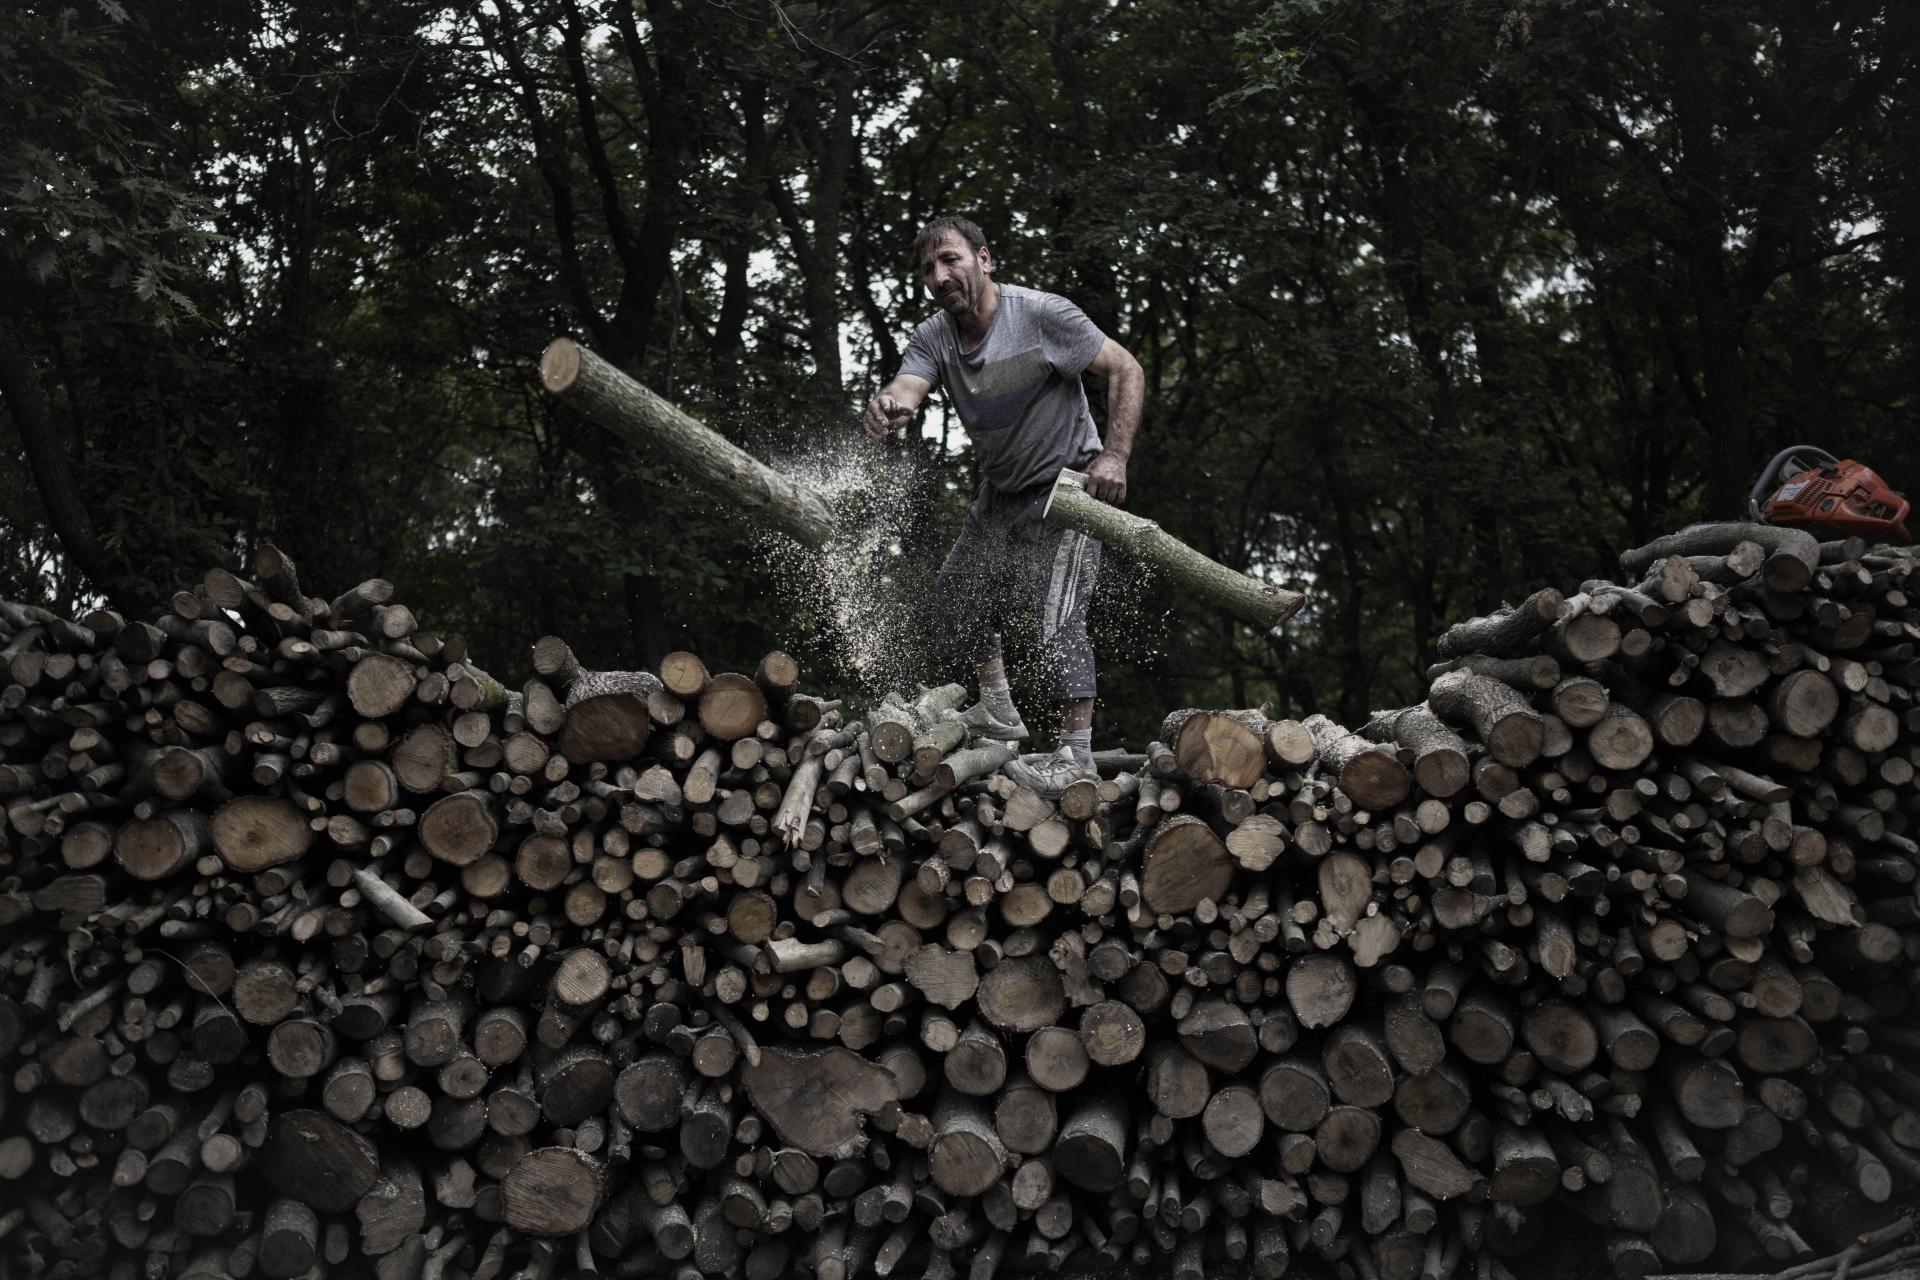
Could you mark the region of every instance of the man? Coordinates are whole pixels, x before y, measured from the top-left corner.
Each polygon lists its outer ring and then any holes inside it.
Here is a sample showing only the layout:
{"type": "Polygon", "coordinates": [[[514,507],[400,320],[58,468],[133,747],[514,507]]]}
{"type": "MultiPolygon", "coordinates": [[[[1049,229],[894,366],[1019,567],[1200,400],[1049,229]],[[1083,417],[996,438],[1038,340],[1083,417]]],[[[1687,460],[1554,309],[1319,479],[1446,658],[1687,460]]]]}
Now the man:
{"type": "Polygon", "coordinates": [[[1085,618],[1101,554],[1097,541],[1046,523],[1041,516],[1054,480],[1063,468],[1084,470],[1090,495],[1117,504],[1126,497],[1126,469],[1141,413],[1145,378],[1137,361],[1064,297],[993,281],[993,256],[979,227],[963,217],[940,217],[920,231],[912,257],[940,311],[915,327],[899,371],[869,402],[861,423],[877,439],[909,421],[935,385],[943,385],[971,439],[983,481],[937,579],[941,637],[951,656],[975,663],[982,698],[963,715],[970,729],[983,736],[1018,742],[1029,734],[1011,698],[1001,646],[1001,628],[1011,608],[1024,601],[1037,609],[1043,664],[1059,703],[1061,725],[1055,753],[1024,756],[1006,768],[1014,779],[1052,796],[1093,772],[1091,743],[1096,671],[1085,618]],[[1107,436],[1104,446],[1093,422],[1080,376],[1088,370],[1109,380],[1107,436]]]}

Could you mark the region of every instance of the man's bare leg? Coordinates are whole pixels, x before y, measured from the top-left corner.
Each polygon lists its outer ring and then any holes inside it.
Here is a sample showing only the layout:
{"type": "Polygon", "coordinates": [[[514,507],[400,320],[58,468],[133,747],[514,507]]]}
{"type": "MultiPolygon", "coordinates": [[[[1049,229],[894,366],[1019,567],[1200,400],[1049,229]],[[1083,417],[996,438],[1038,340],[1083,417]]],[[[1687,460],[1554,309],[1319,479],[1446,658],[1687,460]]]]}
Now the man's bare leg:
{"type": "Polygon", "coordinates": [[[1073,748],[1077,760],[1083,766],[1092,768],[1091,737],[1095,699],[1091,698],[1060,701],[1061,730],[1058,736],[1059,746],[1073,748]]]}
{"type": "Polygon", "coordinates": [[[985,736],[1010,741],[1024,740],[1028,735],[1022,719],[1012,699],[1003,656],[996,656],[975,666],[981,692],[979,704],[964,715],[963,720],[970,729],[985,736]]]}
{"type": "Polygon", "coordinates": [[[1060,700],[1061,721],[1055,752],[1023,755],[1005,766],[1005,771],[1015,782],[1032,788],[1044,797],[1056,798],[1074,781],[1094,776],[1091,743],[1094,698],[1060,700]]]}

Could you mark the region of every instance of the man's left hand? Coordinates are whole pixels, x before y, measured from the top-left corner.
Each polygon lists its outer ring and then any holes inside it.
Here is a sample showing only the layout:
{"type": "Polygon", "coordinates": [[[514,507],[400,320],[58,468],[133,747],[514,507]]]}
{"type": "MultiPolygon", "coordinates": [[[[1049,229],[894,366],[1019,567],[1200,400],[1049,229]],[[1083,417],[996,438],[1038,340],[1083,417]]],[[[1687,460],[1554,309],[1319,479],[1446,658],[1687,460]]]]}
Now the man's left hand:
{"type": "Polygon", "coordinates": [[[1094,498],[1116,505],[1124,504],[1127,491],[1126,458],[1111,452],[1101,452],[1089,465],[1086,472],[1085,491],[1094,498]]]}

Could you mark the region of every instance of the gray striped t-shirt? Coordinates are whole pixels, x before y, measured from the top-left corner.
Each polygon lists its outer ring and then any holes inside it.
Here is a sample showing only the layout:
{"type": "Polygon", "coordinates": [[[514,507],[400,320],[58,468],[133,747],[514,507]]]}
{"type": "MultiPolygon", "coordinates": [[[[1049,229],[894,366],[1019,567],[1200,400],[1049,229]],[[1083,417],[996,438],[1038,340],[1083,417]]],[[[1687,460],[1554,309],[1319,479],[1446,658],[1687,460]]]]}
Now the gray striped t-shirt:
{"type": "Polygon", "coordinates": [[[983,476],[993,488],[1008,493],[1051,482],[1064,467],[1083,468],[1102,448],[1080,377],[1105,343],[1105,334],[1071,301],[1054,294],[1002,283],[997,308],[983,341],[972,352],[961,351],[957,323],[943,311],[920,323],[913,332],[899,370],[945,388],[971,440],[983,476]]]}

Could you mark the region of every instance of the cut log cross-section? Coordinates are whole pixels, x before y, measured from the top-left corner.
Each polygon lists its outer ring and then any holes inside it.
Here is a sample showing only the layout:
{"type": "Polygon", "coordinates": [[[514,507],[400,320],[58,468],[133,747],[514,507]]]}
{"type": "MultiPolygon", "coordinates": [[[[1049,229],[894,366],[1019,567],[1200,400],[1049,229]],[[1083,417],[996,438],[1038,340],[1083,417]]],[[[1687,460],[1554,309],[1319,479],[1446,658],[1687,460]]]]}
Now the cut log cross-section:
{"type": "Polygon", "coordinates": [[[1156,912],[1180,913],[1192,910],[1198,903],[1222,898],[1232,877],[1233,863],[1223,842],[1202,819],[1183,814],[1165,820],[1148,838],[1141,874],[1141,896],[1148,908],[1156,912]]]}
{"type": "Polygon", "coordinates": [[[745,1067],[743,1078],[749,1099],[786,1143],[816,1156],[837,1157],[851,1152],[860,1142],[864,1118],[895,1102],[896,1086],[891,1072],[838,1045],[815,1053],[768,1048],[762,1052],[759,1064],[745,1067]]]}
{"type": "Polygon", "coordinates": [[[120,828],[113,850],[116,861],[133,877],[140,880],[158,880],[177,874],[195,860],[208,842],[208,821],[203,814],[190,810],[177,810],[153,817],[129,822],[120,828]]]}
{"type": "Polygon", "coordinates": [[[1392,809],[1408,795],[1410,782],[1408,770],[1393,753],[1360,735],[1349,732],[1324,716],[1314,714],[1301,722],[1312,736],[1319,762],[1336,783],[1357,805],[1372,810],[1392,809]]]}
{"type": "Polygon", "coordinates": [[[1185,777],[1240,790],[1253,785],[1265,772],[1267,747],[1264,722],[1257,712],[1211,712],[1203,710],[1181,710],[1168,716],[1162,726],[1160,739],[1172,749],[1176,769],[1185,777]]]}
{"type": "Polygon", "coordinates": [[[282,1193],[325,1213],[349,1212],[377,1181],[380,1163],[372,1142],[327,1114],[311,1110],[294,1110],[275,1114],[259,1154],[259,1166],[269,1182],[282,1193]]]}
{"type": "Polygon", "coordinates": [[[1360,732],[1374,742],[1395,744],[1412,755],[1412,778],[1426,795],[1443,799],[1457,794],[1467,786],[1471,776],[1466,743],[1424,704],[1395,711],[1376,714],[1360,732]]]}
{"type": "Polygon", "coordinates": [[[998,1181],[1009,1162],[1010,1154],[996,1132],[986,1107],[978,1100],[950,1091],[943,1093],[932,1117],[934,1136],[928,1157],[932,1179],[943,1190],[955,1196],[979,1196],[998,1181]]]}
{"type": "Polygon", "coordinates": [[[477,861],[491,848],[498,834],[498,825],[492,808],[483,796],[470,792],[459,792],[436,801],[422,815],[418,827],[421,844],[435,857],[455,866],[466,866],[477,861]]]}
{"type": "Polygon", "coordinates": [[[569,687],[565,721],[559,737],[559,750],[570,761],[625,762],[637,756],[646,745],[652,730],[646,699],[663,686],[657,677],[647,672],[607,671],[603,672],[579,672],[569,687]]]}
{"type": "Polygon", "coordinates": [[[402,709],[415,693],[417,682],[411,667],[399,658],[382,653],[371,653],[362,657],[350,670],[347,681],[347,693],[353,707],[362,717],[377,718],[391,715],[402,709]]]}
{"type": "Polygon", "coordinates": [[[709,677],[698,700],[697,713],[701,724],[711,736],[722,741],[734,741],[752,736],[758,725],[767,718],[768,706],[765,693],[752,677],[737,673],[721,673],[709,677]]]}
{"type": "Polygon", "coordinates": [[[589,1224],[603,1197],[604,1175],[600,1162],[586,1152],[564,1147],[550,1147],[530,1151],[513,1164],[501,1185],[502,1216],[507,1225],[534,1235],[560,1236],[577,1234],[589,1224]]]}
{"type": "Polygon", "coordinates": [[[1008,1031],[1030,1032],[1055,1023],[1065,1008],[1066,998],[1059,971],[1045,956],[1027,956],[1002,961],[979,980],[976,998],[982,1015],[995,1026],[1008,1031]]]}
{"type": "Polygon", "coordinates": [[[1127,1148],[1127,1110],[1122,1100],[1111,1094],[1086,1099],[1073,1109],[1062,1124],[1052,1156],[1061,1175],[1075,1186],[1097,1193],[1106,1193],[1119,1186],[1124,1176],[1127,1148]]]}
{"type": "Polygon", "coordinates": [[[216,811],[209,825],[214,848],[228,868],[244,875],[300,860],[311,846],[314,833],[295,805],[281,797],[243,796],[228,802],[216,811]]]}
{"type": "Polygon", "coordinates": [[[1358,980],[1352,967],[1336,953],[1324,952],[1302,957],[1289,967],[1285,979],[1286,996],[1301,1027],[1311,1029],[1333,1026],[1346,1016],[1353,1003],[1358,990],[1358,980]]]}
{"type": "Polygon", "coordinates": [[[1462,670],[1447,673],[1433,682],[1428,695],[1428,704],[1445,720],[1470,725],[1496,761],[1517,769],[1537,760],[1545,745],[1545,728],[1540,716],[1511,686],[1462,670]]]}

